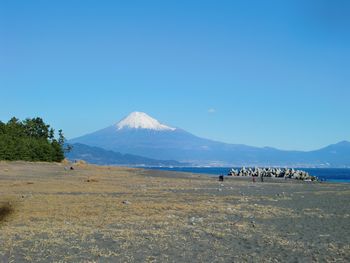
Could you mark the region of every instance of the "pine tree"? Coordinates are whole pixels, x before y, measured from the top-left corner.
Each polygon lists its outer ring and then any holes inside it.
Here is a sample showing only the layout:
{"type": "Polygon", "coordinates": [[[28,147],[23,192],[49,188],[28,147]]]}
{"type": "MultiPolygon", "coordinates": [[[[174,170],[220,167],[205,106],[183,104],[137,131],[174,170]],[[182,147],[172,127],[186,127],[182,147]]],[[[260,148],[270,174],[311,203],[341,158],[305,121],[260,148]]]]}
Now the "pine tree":
{"type": "Polygon", "coordinates": [[[36,117],[38,118],[27,119],[23,121],[13,117],[6,124],[0,121],[0,160],[16,160],[60,162],[64,159],[65,141],[62,130],[59,130],[59,138],[55,140],[54,129],[45,123],[42,118],[36,117]]]}

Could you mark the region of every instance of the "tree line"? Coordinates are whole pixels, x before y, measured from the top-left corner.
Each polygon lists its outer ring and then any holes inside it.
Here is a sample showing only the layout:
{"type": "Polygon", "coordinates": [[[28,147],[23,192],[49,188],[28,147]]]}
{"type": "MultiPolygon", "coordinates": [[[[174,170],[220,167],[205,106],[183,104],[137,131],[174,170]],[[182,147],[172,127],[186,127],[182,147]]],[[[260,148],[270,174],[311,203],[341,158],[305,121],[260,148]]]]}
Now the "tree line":
{"type": "Polygon", "coordinates": [[[14,117],[6,123],[0,122],[0,160],[13,160],[36,161],[59,162],[64,159],[64,152],[70,150],[69,147],[65,148],[65,139],[61,129],[58,132],[58,138],[55,138],[55,130],[45,123],[42,118],[28,118],[22,121],[14,117]]]}

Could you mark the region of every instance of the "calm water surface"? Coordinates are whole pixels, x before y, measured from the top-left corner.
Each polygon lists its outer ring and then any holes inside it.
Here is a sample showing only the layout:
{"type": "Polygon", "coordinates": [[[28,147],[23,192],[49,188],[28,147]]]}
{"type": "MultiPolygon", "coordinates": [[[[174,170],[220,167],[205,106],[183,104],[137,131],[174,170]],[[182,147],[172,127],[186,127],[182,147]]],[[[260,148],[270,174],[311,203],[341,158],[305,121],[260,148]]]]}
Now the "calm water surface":
{"type": "MultiPolygon", "coordinates": [[[[315,176],[322,180],[328,181],[329,182],[350,183],[350,168],[298,168],[307,172],[311,175],[315,176]]],[[[207,174],[215,176],[222,174],[226,175],[232,167],[150,167],[150,169],[166,170],[171,171],[175,171],[195,173],[207,174]]],[[[234,169],[239,169],[238,167],[234,169]]]]}

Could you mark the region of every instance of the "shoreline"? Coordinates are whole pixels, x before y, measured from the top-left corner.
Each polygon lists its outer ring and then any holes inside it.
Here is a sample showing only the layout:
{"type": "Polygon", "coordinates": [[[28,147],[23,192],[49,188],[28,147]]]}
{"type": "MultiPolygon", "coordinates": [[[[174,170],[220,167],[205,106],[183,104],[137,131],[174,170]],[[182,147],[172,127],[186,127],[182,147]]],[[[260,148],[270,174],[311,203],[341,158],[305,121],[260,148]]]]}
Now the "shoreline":
{"type": "MultiPolygon", "coordinates": [[[[323,183],[327,182],[332,183],[350,183],[350,169],[346,168],[337,168],[333,169],[321,168],[313,168],[308,170],[307,170],[311,176],[315,176],[319,179],[318,181],[323,183]],[[340,178],[336,178],[340,172],[344,172],[342,173],[346,175],[341,175],[340,178]],[[329,173],[324,173],[325,171],[329,171],[329,173]],[[343,178],[347,176],[349,178],[343,178]]],[[[166,171],[191,173],[198,174],[206,174],[211,177],[217,177],[221,174],[225,175],[225,179],[231,177],[227,175],[231,168],[227,167],[212,167],[208,168],[188,167],[179,169],[174,167],[171,168],[167,167],[158,168],[156,167],[140,167],[141,169],[166,171]]],[[[274,178],[272,177],[263,177],[266,178],[274,178]]],[[[241,176],[233,176],[236,177],[243,177],[241,176]]],[[[257,178],[258,182],[260,180],[257,178]]]]}
{"type": "MultiPolygon", "coordinates": [[[[230,170],[233,167],[224,167],[220,166],[218,167],[213,166],[207,167],[209,166],[181,166],[177,167],[173,166],[143,166],[135,165],[137,166],[123,165],[104,165],[85,163],[87,165],[94,167],[99,167],[122,168],[138,169],[153,170],[158,170],[163,171],[187,173],[198,174],[204,174],[210,177],[217,177],[221,174],[219,173],[214,174],[206,172],[200,172],[188,170],[189,169],[225,169],[225,172],[230,170]],[[187,169],[185,170],[178,170],[180,169],[187,169]]],[[[8,163],[19,164],[26,164],[30,165],[43,164],[69,165],[75,165],[78,163],[64,161],[60,163],[58,162],[31,162],[19,160],[17,161],[10,161],[0,160],[0,165],[8,163]]],[[[348,172],[350,177],[350,167],[343,168],[337,167],[333,168],[325,167],[316,167],[318,168],[310,167],[303,168],[299,167],[287,167],[295,169],[318,170],[323,171],[327,170],[344,171],[344,170],[348,172]]],[[[328,179],[330,178],[322,178],[317,182],[328,183],[350,183],[350,178],[348,179],[341,178],[341,179],[334,178],[328,179]]],[[[270,166],[273,168],[286,168],[281,166],[270,166]]],[[[224,173],[225,178],[232,177],[224,173]]],[[[234,167],[236,169],[240,167],[234,167]]],[[[315,174],[309,174],[313,176],[315,174]]],[[[264,168],[269,168],[268,166],[264,168]]],[[[279,177],[275,179],[280,179],[279,177]]]]}

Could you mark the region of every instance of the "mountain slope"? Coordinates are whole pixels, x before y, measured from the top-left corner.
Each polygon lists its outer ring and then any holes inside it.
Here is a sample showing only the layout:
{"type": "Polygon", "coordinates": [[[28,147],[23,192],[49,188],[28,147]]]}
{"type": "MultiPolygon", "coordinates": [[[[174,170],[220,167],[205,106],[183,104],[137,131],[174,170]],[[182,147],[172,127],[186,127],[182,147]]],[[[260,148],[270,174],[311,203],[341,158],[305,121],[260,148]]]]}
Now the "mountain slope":
{"type": "Polygon", "coordinates": [[[73,160],[82,160],[86,161],[91,164],[110,165],[133,165],[160,166],[185,166],[186,164],[175,161],[169,160],[157,160],[140,156],[128,154],[122,154],[118,152],[110,151],[102,149],[103,148],[94,147],[78,143],[72,144],[73,148],[70,152],[66,154],[66,158],[73,160]]]}
{"type": "Polygon", "coordinates": [[[183,162],[190,162],[194,164],[205,165],[271,165],[306,166],[340,166],[338,167],[350,166],[350,143],[344,142],[318,150],[309,152],[295,151],[284,151],[268,147],[262,148],[249,146],[238,144],[229,144],[201,138],[178,128],[174,128],[161,123],[144,113],[136,112],[131,114],[116,124],[93,133],[71,140],[70,143],[82,143],[87,145],[100,147],[109,150],[144,156],[151,158],[163,160],[175,160],[183,162]]]}
{"type": "Polygon", "coordinates": [[[145,113],[141,112],[133,112],[124,119],[117,123],[116,126],[118,130],[126,129],[145,129],[161,131],[173,131],[176,129],[160,123],[155,119],[151,117],[145,113]]]}
{"type": "Polygon", "coordinates": [[[308,158],[315,162],[317,161],[326,165],[327,166],[341,167],[346,166],[350,167],[350,142],[346,141],[343,141],[336,144],[333,144],[318,150],[309,152],[307,154],[307,158],[308,158]]]}

